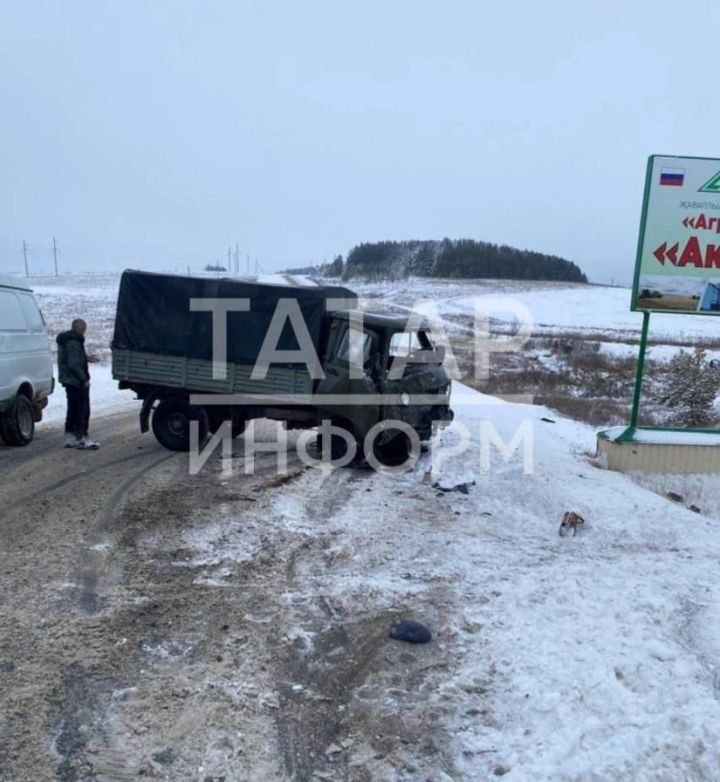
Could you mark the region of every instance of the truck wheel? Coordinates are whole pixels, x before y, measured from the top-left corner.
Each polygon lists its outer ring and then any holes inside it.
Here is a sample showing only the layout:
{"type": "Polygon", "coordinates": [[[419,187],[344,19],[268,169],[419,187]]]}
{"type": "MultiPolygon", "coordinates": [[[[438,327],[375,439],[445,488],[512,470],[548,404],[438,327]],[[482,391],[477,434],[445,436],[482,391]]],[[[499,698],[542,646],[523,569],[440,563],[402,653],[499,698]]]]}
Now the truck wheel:
{"type": "Polygon", "coordinates": [[[398,466],[406,462],[410,454],[412,448],[412,444],[407,434],[403,432],[399,432],[396,436],[382,446],[375,443],[373,447],[375,458],[382,464],[387,467],[391,467],[398,466]]]}
{"type": "MultiPolygon", "coordinates": [[[[347,454],[348,444],[342,436],[335,434],[330,434],[330,456],[333,461],[341,459],[347,454]]],[[[363,457],[362,443],[356,440],[353,459],[345,466],[353,466],[362,461],[363,457]]],[[[352,426],[341,419],[332,419],[333,426],[344,429],[353,434],[352,426]]],[[[319,455],[322,456],[323,450],[323,435],[319,433],[317,439],[317,443],[316,447],[319,455]]]]}
{"type": "Polygon", "coordinates": [[[26,446],[33,440],[35,424],[35,414],[32,403],[24,394],[18,394],[9,409],[0,416],[0,434],[7,445],[14,446],[26,446]]]}
{"type": "Polygon", "coordinates": [[[190,447],[190,426],[192,421],[197,421],[199,425],[199,441],[200,445],[204,444],[208,435],[208,417],[204,408],[190,405],[187,401],[179,398],[168,398],[161,401],[153,413],[151,425],[154,434],[159,443],[169,450],[188,452],[190,447]]]}

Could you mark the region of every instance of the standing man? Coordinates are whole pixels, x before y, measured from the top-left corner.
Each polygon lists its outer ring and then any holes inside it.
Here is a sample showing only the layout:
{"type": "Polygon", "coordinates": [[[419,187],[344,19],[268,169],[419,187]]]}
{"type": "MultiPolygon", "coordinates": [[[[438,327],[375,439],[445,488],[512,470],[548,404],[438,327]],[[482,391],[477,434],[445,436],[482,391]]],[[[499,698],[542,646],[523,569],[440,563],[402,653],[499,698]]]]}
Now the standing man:
{"type": "Polygon", "coordinates": [[[67,398],[67,411],[64,444],[66,448],[97,449],[99,444],[90,439],[88,435],[90,412],[90,377],[84,344],[87,325],[83,319],[77,319],[72,322],[71,329],[58,335],[56,339],[58,350],[58,368],[59,382],[65,387],[67,398]]]}

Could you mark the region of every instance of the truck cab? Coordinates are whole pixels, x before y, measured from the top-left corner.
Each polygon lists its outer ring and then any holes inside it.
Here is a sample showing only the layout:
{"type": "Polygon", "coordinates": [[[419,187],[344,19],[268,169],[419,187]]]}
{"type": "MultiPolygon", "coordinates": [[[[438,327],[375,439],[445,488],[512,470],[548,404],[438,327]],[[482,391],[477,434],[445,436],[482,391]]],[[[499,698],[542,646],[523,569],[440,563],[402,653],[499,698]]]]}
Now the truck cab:
{"type": "Polygon", "coordinates": [[[357,311],[339,311],[331,314],[328,347],[323,366],[325,379],[318,382],[316,392],[321,400],[326,396],[334,398],[329,403],[319,402],[320,412],[331,416],[336,423],[348,429],[359,441],[373,426],[388,421],[386,430],[378,441],[381,446],[403,438],[397,422],[412,427],[421,441],[430,439],[434,425],[445,425],[454,418],[449,406],[450,380],[443,366],[444,352],[433,344],[429,323],[425,321],[410,327],[409,318],[362,312],[362,332],[357,311]],[[354,324],[358,337],[353,350],[352,328],[354,324]]]}

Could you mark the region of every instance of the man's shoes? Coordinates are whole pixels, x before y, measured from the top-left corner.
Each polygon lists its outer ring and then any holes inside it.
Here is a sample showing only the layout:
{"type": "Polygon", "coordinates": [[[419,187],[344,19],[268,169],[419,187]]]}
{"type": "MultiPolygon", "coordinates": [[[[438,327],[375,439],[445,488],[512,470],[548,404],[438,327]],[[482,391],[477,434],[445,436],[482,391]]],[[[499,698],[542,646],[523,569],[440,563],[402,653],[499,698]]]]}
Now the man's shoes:
{"type": "Polygon", "coordinates": [[[85,437],[80,438],[76,447],[79,449],[88,450],[96,450],[100,448],[99,444],[91,439],[87,436],[83,436],[85,437]]]}
{"type": "Polygon", "coordinates": [[[64,448],[76,448],[80,447],[81,438],[74,434],[70,433],[65,433],[64,442],[64,448]]]}

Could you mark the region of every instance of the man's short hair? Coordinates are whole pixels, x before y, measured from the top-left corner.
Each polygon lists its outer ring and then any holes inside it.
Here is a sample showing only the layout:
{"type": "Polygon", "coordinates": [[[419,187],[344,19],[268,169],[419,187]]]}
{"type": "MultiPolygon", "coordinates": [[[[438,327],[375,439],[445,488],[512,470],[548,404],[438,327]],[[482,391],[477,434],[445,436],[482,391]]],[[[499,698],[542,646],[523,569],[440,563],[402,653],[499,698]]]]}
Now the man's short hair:
{"type": "Polygon", "coordinates": [[[77,327],[82,325],[87,326],[86,322],[82,319],[78,318],[73,320],[71,326],[72,330],[75,330],[77,327]]]}

